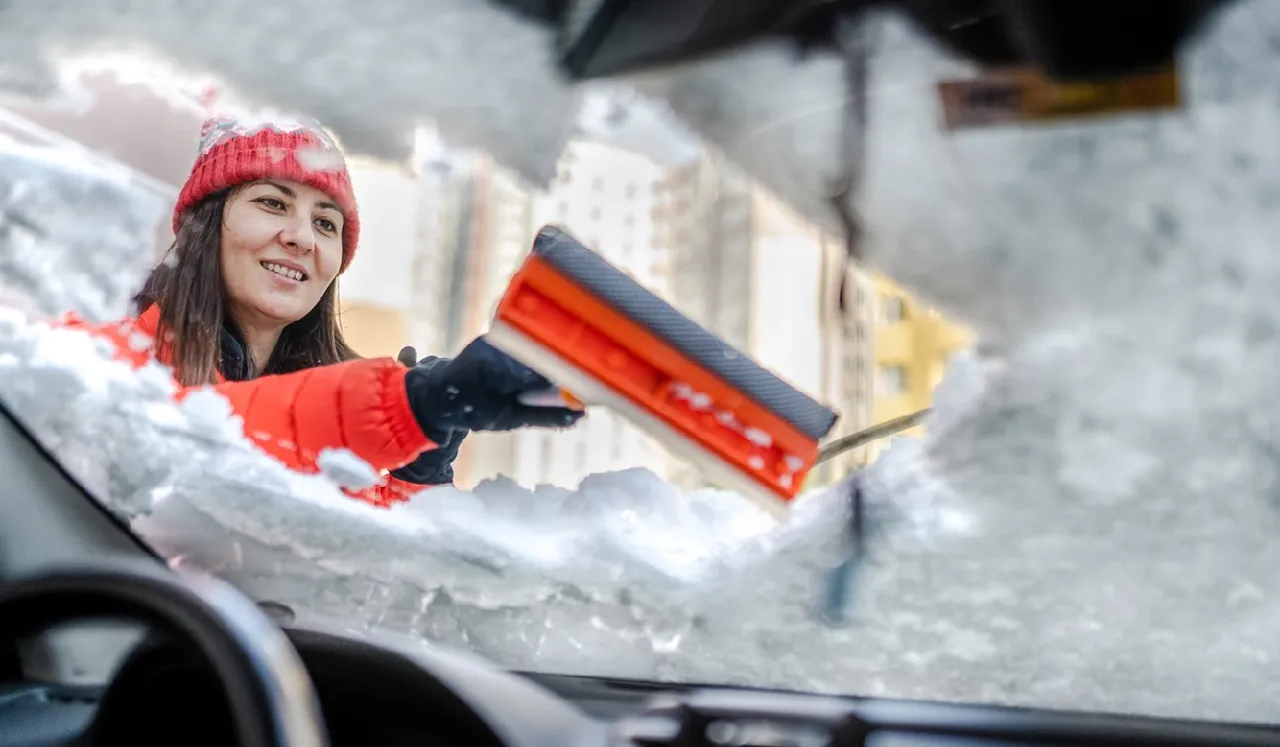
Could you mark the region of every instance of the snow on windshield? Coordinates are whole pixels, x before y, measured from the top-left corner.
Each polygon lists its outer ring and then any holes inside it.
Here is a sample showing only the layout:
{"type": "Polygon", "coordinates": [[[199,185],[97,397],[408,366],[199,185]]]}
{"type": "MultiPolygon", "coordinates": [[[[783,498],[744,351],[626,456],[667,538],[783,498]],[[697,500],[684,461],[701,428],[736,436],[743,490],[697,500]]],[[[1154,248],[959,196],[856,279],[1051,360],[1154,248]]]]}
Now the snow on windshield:
{"type": "MultiPolygon", "coordinates": [[[[153,364],[135,375],[80,332],[55,329],[10,309],[0,314],[0,396],[102,498],[172,562],[216,571],[259,599],[288,606],[303,624],[312,616],[344,619],[353,631],[384,626],[472,650],[510,666],[551,671],[784,686],[861,693],[1173,712],[1192,699],[1200,713],[1261,717],[1275,708],[1246,685],[1268,668],[1273,551],[1237,532],[1236,520],[1193,506],[1199,533],[1152,531],[1139,507],[1101,513],[1097,505],[1054,505],[1029,493],[1024,504],[992,505],[951,489],[931,444],[902,438],[866,476],[875,537],[869,565],[860,576],[851,623],[829,627],[818,614],[829,569],[841,559],[847,507],[842,489],[809,495],[777,526],[736,494],[712,491],[683,494],[642,469],[588,477],[577,490],[526,490],[500,480],[467,492],[436,488],[389,512],[345,498],[330,478],[295,474],[248,447],[222,398],[204,393],[174,405],[167,371],[153,364]]],[[[72,189],[61,190],[69,167],[47,153],[6,146],[4,216],[29,214],[33,205],[63,204],[60,221],[82,213],[102,216],[98,231],[130,231],[133,211],[103,211],[126,195],[109,177],[86,170],[72,189]],[[59,199],[14,187],[37,168],[61,173],[39,182],[59,199]]],[[[940,391],[934,434],[959,432],[1008,365],[962,356],[940,391]]],[[[95,274],[50,274],[5,278],[11,290],[76,306],[79,286],[95,274]]],[[[0,257],[9,262],[18,251],[67,256],[62,237],[7,220],[0,257]]],[[[337,452],[321,460],[336,481],[351,485],[368,478],[352,460],[337,452]]],[[[1275,520],[1257,511],[1248,519],[1265,528],[1275,520]]],[[[124,288],[115,289],[113,310],[123,313],[124,288]]],[[[1180,525],[1176,512],[1163,516],[1166,528],[1180,525]]]]}
{"type": "Polygon", "coordinates": [[[152,263],[149,238],[170,196],[138,182],[132,172],[82,150],[21,144],[0,132],[0,237],[5,251],[0,252],[0,278],[21,290],[21,298],[43,314],[55,315],[74,308],[85,318],[96,322],[117,320],[152,263]]]}
{"type": "MultiPolygon", "coordinates": [[[[389,626],[473,650],[509,665],[543,670],[777,685],[857,693],[1280,721],[1280,693],[1271,681],[1280,640],[1280,554],[1275,497],[1280,438],[1274,403],[1280,302],[1275,192],[1280,111],[1271,86],[1279,59],[1264,30],[1278,28],[1276,4],[1240,2],[1189,61],[1187,84],[1200,109],[1160,121],[1128,119],[1102,139],[1082,125],[1043,129],[1013,144],[978,134],[962,150],[939,142],[918,99],[947,64],[887,27],[885,69],[900,76],[878,88],[887,112],[872,122],[873,163],[866,205],[873,260],[974,324],[988,346],[961,361],[939,391],[928,441],[899,440],[866,476],[875,536],[849,625],[829,628],[815,614],[827,568],[839,560],[845,505],[838,491],[806,496],[784,523],[773,527],[736,496],[711,491],[684,495],[641,470],[592,476],[573,492],[489,483],[470,493],[437,489],[386,512],[344,499],[329,479],[292,474],[246,447],[222,402],[211,395],[172,405],[161,368],[130,375],[81,335],[49,329],[8,309],[0,318],[0,394],[84,480],[173,561],[215,569],[260,599],[286,604],[300,617],[337,614],[353,627],[389,626]]],[[[72,250],[82,215],[94,215],[97,235],[129,234],[128,210],[95,209],[94,200],[119,200],[121,185],[95,172],[77,179],[30,177],[15,162],[66,171],[55,157],[6,148],[0,246],[5,281],[44,311],[58,303],[102,316],[127,294],[90,265],[92,252],[72,250]],[[34,256],[58,258],[56,272],[25,271],[34,256]],[[56,192],[35,197],[34,179],[56,192]]],[[[365,113],[405,93],[410,76],[385,75],[382,61],[351,90],[389,98],[356,98],[365,113]]],[[[733,120],[748,95],[725,86],[714,110],[733,120]]],[[[337,454],[325,461],[336,480],[359,482],[362,473],[337,454]]],[[[398,54],[426,47],[417,33],[378,46],[398,54]]],[[[130,34],[161,40],[163,18],[130,34]]],[[[786,149],[753,148],[763,158],[786,149]]]]}
{"type": "Polygon", "coordinates": [[[481,147],[531,179],[545,183],[554,175],[555,160],[568,140],[578,110],[576,94],[553,65],[552,34],[492,4],[461,0],[434,0],[426,4],[387,2],[354,5],[341,0],[312,0],[302,12],[288,3],[269,6],[238,0],[196,9],[182,3],[129,6],[51,0],[0,6],[0,88],[44,95],[56,90],[58,64],[64,56],[154,50],[183,71],[212,74],[231,83],[236,92],[257,103],[313,115],[338,132],[346,149],[390,160],[405,161],[413,148],[413,128],[427,108],[453,114],[440,119],[441,132],[451,143],[481,147]]]}

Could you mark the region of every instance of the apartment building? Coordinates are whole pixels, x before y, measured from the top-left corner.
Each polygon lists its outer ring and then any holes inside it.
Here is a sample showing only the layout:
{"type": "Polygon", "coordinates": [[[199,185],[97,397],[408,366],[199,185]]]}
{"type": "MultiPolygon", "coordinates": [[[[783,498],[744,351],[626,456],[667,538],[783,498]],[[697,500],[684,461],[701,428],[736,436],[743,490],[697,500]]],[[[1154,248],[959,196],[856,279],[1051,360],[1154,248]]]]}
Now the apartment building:
{"type": "MultiPolygon", "coordinates": [[[[931,404],[933,390],[941,380],[951,355],[971,344],[971,334],[962,326],[948,321],[936,310],[912,298],[910,294],[887,278],[876,276],[871,281],[875,313],[874,336],[874,400],[872,415],[874,422],[881,422],[924,409],[931,404]]],[[[919,426],[907,433],[920,433],[919,426]]]]}

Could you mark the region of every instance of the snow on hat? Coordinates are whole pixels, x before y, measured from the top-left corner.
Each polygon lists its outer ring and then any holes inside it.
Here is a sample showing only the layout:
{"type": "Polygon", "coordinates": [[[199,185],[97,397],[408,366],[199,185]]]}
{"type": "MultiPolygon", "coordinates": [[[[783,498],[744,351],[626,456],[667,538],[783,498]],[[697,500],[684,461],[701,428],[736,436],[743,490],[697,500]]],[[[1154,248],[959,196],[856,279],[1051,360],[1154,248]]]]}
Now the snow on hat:
{"type": "Polygon", "coordinates": [[[274,178],[302,183],[322,191],[334,199],[344,212],[342,272],[348,267],[356,249],[359,236],[358,208],[344,158],[336,143],[316,121],[275,119],[260,122],[221,115],[208,118],[202,128],[199,155],[178,197],[173,214],[173,229],[178,231],[182,214],[206,197],[225,189],[256,180],[274,178]]]}

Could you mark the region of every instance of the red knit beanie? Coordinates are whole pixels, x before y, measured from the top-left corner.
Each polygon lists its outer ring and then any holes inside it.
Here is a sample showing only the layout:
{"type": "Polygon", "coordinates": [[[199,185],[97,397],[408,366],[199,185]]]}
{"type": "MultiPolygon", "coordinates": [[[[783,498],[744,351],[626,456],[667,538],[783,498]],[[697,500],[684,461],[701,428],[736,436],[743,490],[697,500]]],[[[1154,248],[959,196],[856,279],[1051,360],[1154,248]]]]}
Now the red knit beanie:
{"type": "Polygon", "coordinates": [[[177,199],[173,216],[173,227],[176,235],[183,214],[201,200],[213,193],[251,181],[273,178],[306,184],[327,194],[342,208],[344,215],[342,272],[348,267],[354,255],[359,236],[358,208],[344,158],[337,145],[318,123],[295,120],[251,123],[226,116],[217,116],[207,120],[202,129],[199,155],[177,199]]]}

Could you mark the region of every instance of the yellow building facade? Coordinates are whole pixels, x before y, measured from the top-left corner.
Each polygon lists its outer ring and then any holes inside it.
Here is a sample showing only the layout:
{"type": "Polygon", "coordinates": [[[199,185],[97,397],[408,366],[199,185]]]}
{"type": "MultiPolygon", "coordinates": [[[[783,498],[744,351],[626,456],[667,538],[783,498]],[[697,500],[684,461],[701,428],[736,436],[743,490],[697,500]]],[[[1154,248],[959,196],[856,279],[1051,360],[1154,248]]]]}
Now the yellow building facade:
{"type": "MultiPolygon", "coordinates": [[[[971,344],[971,336],[968,330],[943,318],[937,311],[916,301],[904,289],[882,276],[872,276],[875,312],[873,355],[874,362],[872,420],[878,423],[915,412],[930,406],[934,389],[941,380],[951,355],[971,344]]],[[[907,433],[919,433],[917,428],[907,433]]]]}

